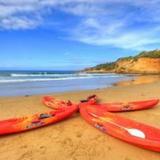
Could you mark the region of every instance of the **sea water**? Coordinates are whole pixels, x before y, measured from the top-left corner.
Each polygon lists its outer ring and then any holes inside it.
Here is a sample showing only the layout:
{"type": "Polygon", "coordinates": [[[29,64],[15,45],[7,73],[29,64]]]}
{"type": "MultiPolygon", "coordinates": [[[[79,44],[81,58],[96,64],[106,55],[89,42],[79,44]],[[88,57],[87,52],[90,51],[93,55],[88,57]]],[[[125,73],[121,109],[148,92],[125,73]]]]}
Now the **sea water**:
{"type": "Polygon", "coordinates": [[[82,73],[74,71],[0,71],[0,96],[20,96],[28,95],[54,93],[72,91],[85,90],[101,88],[108,87],[117,82],[123,80],[131,79],[133,77],[129,75],[115,74],[114,73],[98,74],[82,73]]]}

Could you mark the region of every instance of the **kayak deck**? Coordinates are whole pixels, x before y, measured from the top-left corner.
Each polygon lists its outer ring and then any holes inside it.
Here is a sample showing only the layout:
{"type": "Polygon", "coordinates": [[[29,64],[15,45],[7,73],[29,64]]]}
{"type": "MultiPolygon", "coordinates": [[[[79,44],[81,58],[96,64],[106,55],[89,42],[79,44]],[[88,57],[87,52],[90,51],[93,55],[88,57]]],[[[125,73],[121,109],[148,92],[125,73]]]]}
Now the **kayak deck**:
{"type": "Polygon", "coordinates": [[[105,107],[101,107],[94,105],[83,105],[83,103],[80,107],[80,112],[82,117],[89,123],[96,128],[100,130],[105,133],[129,143],[149,150],[156,151],[160,152],[160,129],[141,123],[123,117],[113,113],[108,112],[106,108],[105,107]]]}
{"type": "Polygon", "coordinates": [[[120,112],[131,111],[140,110],[149,109],[155,107],[159,102],[159,100],[157,99],[151,99],[153,100],[137,101],[129,102],[125,103],[121,102],[113,103],[106,103],[98,104],[105,107],[106,107],[106,109],[110,112],[120,112]]]}
{"type": "Polygon", "coordinates": [[[78,110],[78,106],[74,104],[63,103],[60,107],[60,103],[59,106],[59,108],[49,111],[50,112],[39,113],[32,115],[22,117],[18,118],[13,118],[5,120],[1,120],[0,123],[0,135],[3,135],[8,134],[21,132],[26,131],[44,126],[58,122],[65,119],[69,117],[78,110]]]}

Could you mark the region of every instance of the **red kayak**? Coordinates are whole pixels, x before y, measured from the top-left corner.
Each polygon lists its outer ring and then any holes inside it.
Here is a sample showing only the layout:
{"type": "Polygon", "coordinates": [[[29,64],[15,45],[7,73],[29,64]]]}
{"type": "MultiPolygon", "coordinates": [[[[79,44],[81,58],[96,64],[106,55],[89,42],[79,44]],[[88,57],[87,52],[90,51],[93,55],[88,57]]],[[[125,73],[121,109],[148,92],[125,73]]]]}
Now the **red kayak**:
{"type": "Polygon", "coordinates": [[[154,107],[159,103],[159,99],[151,99],[153,100],[137,101],[125,103],[121,102],[117,103],[105,103],[103,105],[103,103],[99,105],[105,106],[108,111],[111,112],[117,112],[132,111],[138,110],[149,109],[154,107]]]}
{"type": "Polygon", "coordinates": [[[106,108],[107,107],[102,106],[86,104],[81,102],[80,107],[80,112],[82,117],[89,123],[96,128],[107,134],[124,141],[142,148],[154,151],[160,152],[160,129],[141,123],[125,118],[113,113],[108,112],[106,108]]]}
{"type": "Polygon", "coordinates": [[[51,111],[43,113],[39,113],[32,115],[27,116],[19,118],[14,118],[0,121],[0,135],[3,135],[8,134],[21,132],[30,130],[44,126],[58,122],[63,120],[69,117],[78,110],[78,105],[73,104],[70,102],[71,103],[65,102],[61,103],[61,101],[58,101],[54,100],[58,103],[57,108],[51,111]]]}
{"type": "Polygon", "coordinates": [[[63,105],[67,105],[65,104],[69,105],[73,104],[69,101],[66,102],[62,100],[59,100],[53,97],[49,96],[44,96],[42,99],[42,103],[46,106],[52,109],[62,108],[60,107],[63,105]]]}
{"type": "MultiPolygon", "coordinates": [[[[42,103],[46,106],[52,109],[60,108],[58,107],[62,105],[62,104],[66,104],[67,103],[69,105],[72,103],[69,101],[67,102],[60,100],[53,98],[55,97],[48,96],[44,96],[42,99],[42,103]]],[[[96,95],[92,95],[88,97],[86,98],[88,99],[81,100],[81,103],[93,104],[97,104],[97,96],[96,95]]],[[[77,110],[78,112],[78,107],[77,110]]]]}

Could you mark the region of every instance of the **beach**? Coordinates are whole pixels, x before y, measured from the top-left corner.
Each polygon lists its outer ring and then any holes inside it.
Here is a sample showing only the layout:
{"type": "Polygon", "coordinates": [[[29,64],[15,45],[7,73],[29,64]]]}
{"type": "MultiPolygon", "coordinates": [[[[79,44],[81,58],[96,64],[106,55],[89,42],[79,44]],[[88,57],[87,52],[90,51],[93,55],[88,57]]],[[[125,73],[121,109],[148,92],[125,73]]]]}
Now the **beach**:
{"type": "MultiPolygon", "coordinates": [[[[88,124],[80,117],[79,113],[78,113],[71,118],[64,121],[55,124],[31,131],[13,135],[3,136],[0,139],[0,160],[53,160],[51,159],[60,160],[118,160],[160,160],[160,153],[158,153],[142,149],[135,146],[131,145],[107,135],[94,128],[88,124]]],[[[132,85],[126,86],[116,86],[103,89],[90,90],[86,91],[75,91],[55,94],[49,94],[63,100],[70,100],[74,102],[79,102],[79,100],[86,98],[88,95],[95,94],[99,97],[101,102],[131,101],[138,100],[142,100],[154,98],[160,98],[160,82],[156,82],[147,84],[132,85]]],[[[29,114],[33,114],[37,112],[48,111],[49,109],[44,106],[41,102],[42,95],[34,95],[36,96],[2,97],[0,99],[0,109],[1,119],[23,116],[29,114]]],[[[126,117],[158,127],[160,126],[160,105],[156,106],[158,107],[148,110],[123,113],[117,113],[126,117]]]]}
{"type": "Polygon", "coordinates": [[[158,18],[160,13],[160,0],[142,0],[138,1],[124,0],[58,0],[0,0],[0,116],[0,160],[160,160],[160,44],[160,18],[158,18]],[[83,106],[81,102],[87,102],[83,106]],[[96,101],[98,103],[91,107],[96,101]],[[113,114],[106,111],[113,111],[113,114]],[[148,148],[148,150],[142,148],[148,148]]]}

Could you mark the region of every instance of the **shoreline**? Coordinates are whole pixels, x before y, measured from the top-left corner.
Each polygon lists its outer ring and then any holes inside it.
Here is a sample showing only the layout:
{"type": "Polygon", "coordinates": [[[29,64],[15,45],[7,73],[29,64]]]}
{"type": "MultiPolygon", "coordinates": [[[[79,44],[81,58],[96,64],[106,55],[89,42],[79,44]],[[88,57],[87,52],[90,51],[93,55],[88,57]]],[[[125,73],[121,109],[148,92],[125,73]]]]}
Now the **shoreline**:
{"type": "Polygon", "coordinates": [[[160,80],[160,75],[136,75],[138,76],[134,76],[133,79],[129,80],[120,81],[116,83],[112,84],[115,86],[125,86],[132,85],[147,84],[157,82],[160,80]]]}
{"type": "Polygon", "coordinates": [[[95,70],[91,71],[82,71],[79,73],[87,73],[92,74],[96,73],[94,74],[98,73],[103,74],[108,74],[106,73],[111,74],[109,73],[113,74],[117,74],[132,75],[160,75],[160,72],[155,72],[157,73],[153,72],[118,72],[112,71],[98,70],[95,70]]]}
{"type": "MultiPolygon", "coordinates": [[[[8,159],[21,160],[49,160],[53,159],[60,160],[83,160],[81,159],[90,160],[100,160],[104,159],[111,160],[134,160],[138,157],[142,160],[146,160],[146,157],[150,157],[150,160],[159,160],[160,154],[139,148],[116,139],[112,137],[102,133],[88,124],[80,117],[79,112],[76,115],[66,120],[53,125],[48,126],[38,129],[18,134],[6,136],[1,137],[0,142],[1,147],[0,150],[1,153],[0,160],[8,159]]],[[[134,85],[124,86],[119,86],[106,88],[102,89],[73,92],[58,93],[50,94],[60,99],[67,100],[69,99],[74,102],[79,102],[80,99],[83,99],[92,94],[96,94],[100,98],[100,102],[106,102],[131,101],[149,99],[156,98],[160,98],[160,82],[154,82],[154,83],[134,85]]],[[[24,97],[0,97],[0,106],[1,120],[4,119],[14,117],[18,117],[39,112],[43,112],[49,110],[49,108],[46,108],[41,102],[42,95],[32,96],[24,97]]],[[[158,127],[160,126],[160,105],[156,106],[158,107],[148,110],[138,111],[134,112],[120,113],[119,114],[136,120],[142,122],[158,127]]]]}
{"type": "Polygon", "coordinates": [[[98,90],[102,90],[112,88],[119,86],[119,87],[122,86],[122,87],[125,86],[139,85],[144,84],[148,84],[156,82],[160,80],[160,75],[136,75],[130,74],[132,75],[128,75],[133,77],[129,80],[121,80],[115,83],[114,82],[109,86],[105,86],[107,87],[93,89],[75,90],[68,91],[58,92],[47,93],[27,94],[19,96],[20,95],[10,96],[0,96],[0,99],[7,98],[13,97],[11,98],[23,97],[38,96],[42,96],[46,94],[47,95],[59,95],[68,93],[70,94],[80,92],[90,92],[98,90]]]}
{"type": "Polygon", "coordinates": [[[118,75],[106,74],[104,75],[100,74],[94,75],[88,74],[76,75],[67,75],[64,79],[61,77],[65,75],[60,74],[61,78],[62,79],[55,79],[55,75],[50,79],[52,80],[39,81],[32,75],[26,78],[26,75],[21,76],[17,78],[18,77],[9,80],[11,81],[14,79],[14,81],[24,80],[27,82],[19,82],[11,83],[13,82],[1,83],[0,81],[0,90],[4,92],[0,92],[0,96],[13,96],[18,95],[16,96],[23,95],[35,95],[39,94],[56,93],[60,93],[72,91],[87,90],[99,88],[103,88],[111,86],[112,84],[122,80],[127,80],[131,79],[131,77],[124,75],[118,75]]]}

